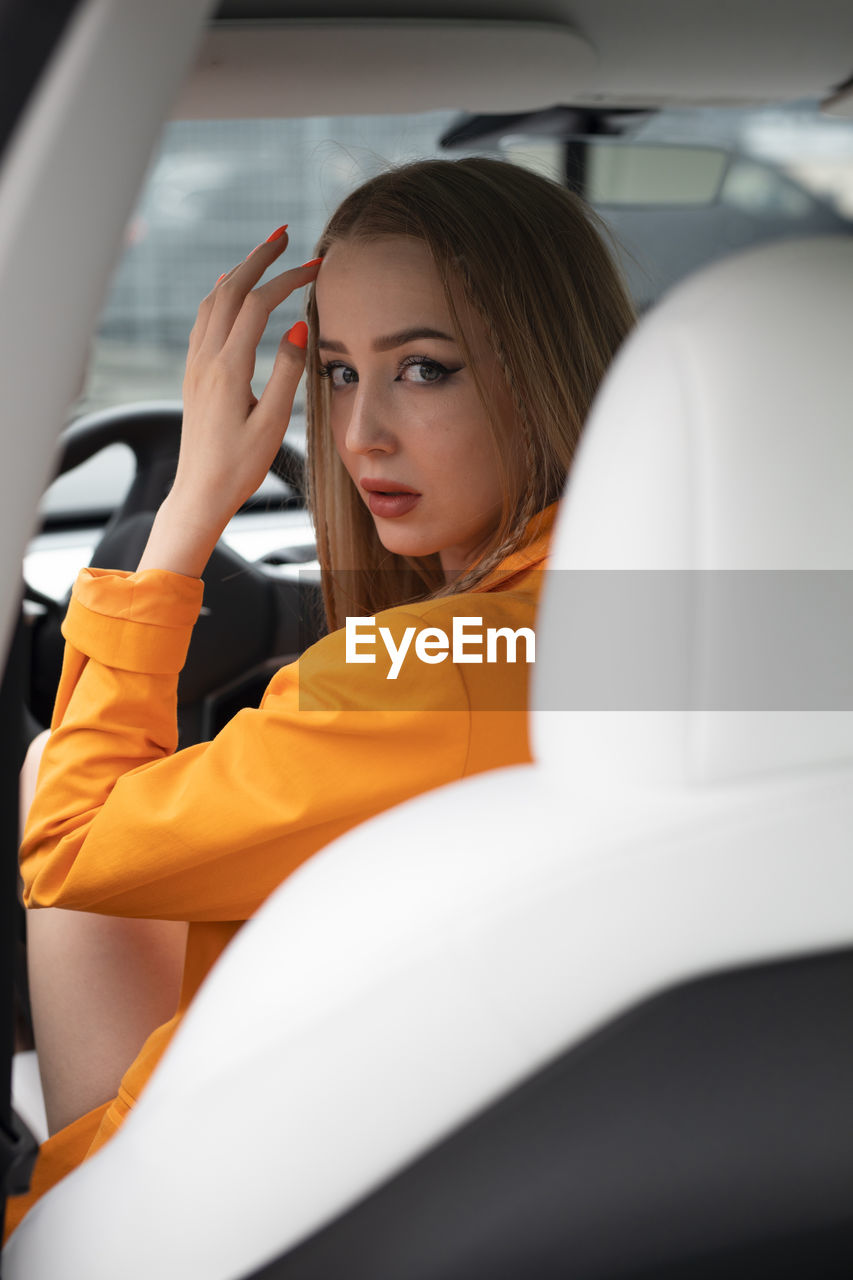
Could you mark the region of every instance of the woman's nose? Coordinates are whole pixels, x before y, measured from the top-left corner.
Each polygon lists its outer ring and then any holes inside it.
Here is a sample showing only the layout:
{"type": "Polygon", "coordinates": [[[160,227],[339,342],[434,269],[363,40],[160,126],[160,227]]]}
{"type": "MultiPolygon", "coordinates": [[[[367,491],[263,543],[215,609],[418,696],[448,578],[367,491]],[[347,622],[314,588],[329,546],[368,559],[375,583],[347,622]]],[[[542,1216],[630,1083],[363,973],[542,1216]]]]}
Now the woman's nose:
{"type": "Polygon", "coordinates": [[[392,453],[397,446],[387,410],[378,396],[361,383],[352,399],[350,416],[345,435],[346,448],[353,453],[365,454],[376,451],[384,453],[392,453]]]}

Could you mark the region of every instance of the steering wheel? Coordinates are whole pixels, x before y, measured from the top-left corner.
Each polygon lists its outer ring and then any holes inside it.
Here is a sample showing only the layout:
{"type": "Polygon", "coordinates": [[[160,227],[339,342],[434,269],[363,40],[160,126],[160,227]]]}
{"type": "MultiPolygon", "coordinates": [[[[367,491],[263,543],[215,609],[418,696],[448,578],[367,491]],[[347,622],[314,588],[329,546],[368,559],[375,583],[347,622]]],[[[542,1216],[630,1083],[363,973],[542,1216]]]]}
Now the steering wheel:
{"type": "MultiPolygon", "coordinates": [[[[181,746],[210,737],[225,719],[242,705],[251,705],[271,674],[271,658],[295,655],[320,635],[318,593],[300,583],[298,575],[284,576],[273,567],[247,561],[220,541],[204,573],[204,607],[194,632],[178,691],[181,746]]],[[[160,402],[125,406],[89,414],[72,423],[63,436],[57,475],[66,473],[110,445],[122,442],[133,451],[136,472],[127,495],[107,524],[89,563],[94,567],[135,570],[154,517],[174,477],[178,456],[182,415],[180,403],[160,402]]],[[[48,722],[60,672],[63,643],[60,628],[68,600],[58,603],[27,586],[26,596],[39,604],[41,615],[33,631],[31,654],[31,704],[36,720],[48,722]]],[[[305,462],[299,451],[284,442],[269,469],[294,491],[286,503],[296,508],[304,506],[305,462]]]]}

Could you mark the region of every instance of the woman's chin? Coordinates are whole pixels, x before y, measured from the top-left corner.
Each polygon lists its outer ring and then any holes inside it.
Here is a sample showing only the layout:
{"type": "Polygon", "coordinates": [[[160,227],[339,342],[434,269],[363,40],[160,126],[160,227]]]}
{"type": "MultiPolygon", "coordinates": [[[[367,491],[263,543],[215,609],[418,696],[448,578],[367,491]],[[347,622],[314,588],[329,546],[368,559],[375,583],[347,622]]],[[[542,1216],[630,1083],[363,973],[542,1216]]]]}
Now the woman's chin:
{"type": "Polygon", "coordinates": [[[377,527],[377,533],[380,541],[385,549],[397,555],[414,558],[426,557],[434,554],[440,549],[432,540],[399,530],[388,530],[377,527]]]}

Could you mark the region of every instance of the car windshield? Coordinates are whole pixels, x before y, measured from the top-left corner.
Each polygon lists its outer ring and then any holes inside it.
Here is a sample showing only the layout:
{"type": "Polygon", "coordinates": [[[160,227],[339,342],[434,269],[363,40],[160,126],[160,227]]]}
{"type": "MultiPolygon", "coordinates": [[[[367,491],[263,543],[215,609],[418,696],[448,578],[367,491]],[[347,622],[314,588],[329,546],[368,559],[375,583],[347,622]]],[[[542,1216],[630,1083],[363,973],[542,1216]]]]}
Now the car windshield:
{"type": "MultiPolygon", "coordinates": [[[[179,399],[187,339],[200,300],[226,271],[283,221],[289,224],[288,262],[309,259],[326,218],[348,191],[390,164],[431,156],[498,155],[578,186],[610,227],[637,309],[643,311],[679,278],[726,253],[784,235],[848,234],[853,226],[853,121],[822,116],[815,102],[743,109],[710,108],[614,113],[591,124],[589,114],[558,108],[529,117],[465,117],[454,111],[390,116],[175,121],[168,124],[125,236],[125,243],[93,342],[85,382],[70,418],[132,402],[179,399]],[[596,133],[579,140],[571,135],[577,130],[596,133]]],[[[133,458],[124,446],[116,445],[53,483],[41,508],[48,527],[102,518],[119,503],[131,480],[133,458]]],[[[256,392],[268,377],[281,333],[300,316],[298,295],[283,305],[258,348],[256,392]]],[[[304,439],[304,404],[298,397],[287,439],[299,447],[304,439]]]]}
{"type": "MultiPolygon", "coordinates": [[[[561,178],[565,170],[565,144],[560,138],[531,136],[519,121],[506,134],[443,150],[439,142],[460,119],[456,112],[436,112],[419,115],[269,120],[176,121],[168,124],[135,213],[127,226],[124,254],[116,270],[93,347],[86,384],[74,414],[129,401],[179,397],[187,338],[199,302],[219,277],[282,221],[289,223],[289,261],[298,262],[312,256],[315,241],[328,215],[348,191],[389,164],[434,155],[497,154],[561,178]]],[[[746,110],[704,109],[654,112],[631,128],[630,139],[645,148],[634,171],[640,199],[599,207],[627,252],[623,257],[639,305],[646,305],[685,271],[748,242],[777,235],[840,229],[853,214],[853,122],[822,117],[813,103],[746,110]],[[690,203],[689,147],[723,148],[732,156],[716,190],[690,203]],[[672,200],[652,144],[681,144],[669,149],[689,198],[672,200]],[[674,226],[681,228],[676,245],[671,238],[674,226]]],[[[288,301],[260,347],[256,377],[261,384],[270,370],[280,331],[298,318],[299,298],[288,301]]]]}

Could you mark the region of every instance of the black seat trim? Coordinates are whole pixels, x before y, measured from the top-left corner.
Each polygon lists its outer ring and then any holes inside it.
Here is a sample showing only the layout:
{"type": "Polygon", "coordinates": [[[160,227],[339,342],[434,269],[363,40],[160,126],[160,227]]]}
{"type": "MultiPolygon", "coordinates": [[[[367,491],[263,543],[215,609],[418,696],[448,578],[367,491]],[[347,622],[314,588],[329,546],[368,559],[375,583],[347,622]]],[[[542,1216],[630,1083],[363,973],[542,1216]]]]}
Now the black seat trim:
{"type": "MultiPolygon", "coordinates": [[[[517,1280],[707,1280],[853,1275],[853,949],[791,961],[744,968],[686,983],[641,1004],[556,1060],[310,1239],[253,1274],[253,1280],[517,1280]]],[[[425,1067],[424,1088],[441,1068],[439,1060],[425,1067]]]]}

